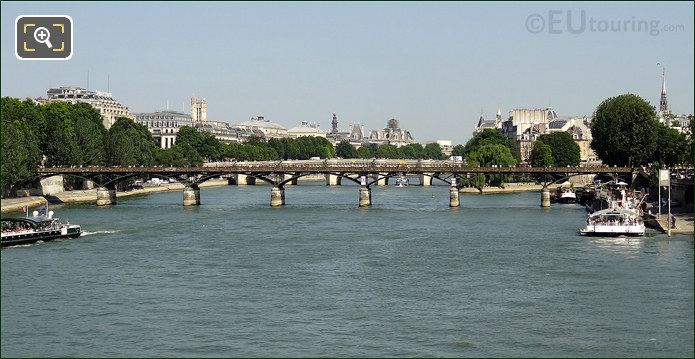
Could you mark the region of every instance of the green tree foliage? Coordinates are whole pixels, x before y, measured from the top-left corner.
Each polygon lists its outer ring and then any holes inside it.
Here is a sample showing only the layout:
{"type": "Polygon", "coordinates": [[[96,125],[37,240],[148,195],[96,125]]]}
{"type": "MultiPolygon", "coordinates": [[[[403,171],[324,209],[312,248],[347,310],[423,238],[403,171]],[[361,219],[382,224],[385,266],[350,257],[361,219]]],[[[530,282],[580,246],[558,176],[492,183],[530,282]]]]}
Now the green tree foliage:
{"type": "Polygon", "coordinates": [[[399,158],[412,159],[423,159],[427,158],[426,148],[421,145],[417,143],[413,143],[406,145],[399,148],[399,158]]]}
{"type": "Polygon", "coordinates": [[[16,185],[33,179],[36,175],[36,170],[41,160],[41,152],[39,146],[39,141],[32,126],[34,119],[30,117],[37,114],[32,109],[33,103],[21,102],[16,99],[3,97],[1,105],[2,146],[0,157],[1,161],[0,168],[0,181],[2,188],[3,196],[9,196],[16,185]]]}
{"type": "Polygon", "coordinates": [[[484,129],[484,130],[476,134],[467,142],[461,155],[465,156],[483,146],[489,144],[501,144],[508,148],[513,155],[516,153],[516,145],[514,141],[502,135],[501,132],[496,129],[484,129]]]}
{"type": "Polygon", "coordinates": [[[207,132],[201,131],[193,127],[187,126],[180,127],[176,137],[175,145],[183,145],[190,146],[198,154],[193,154],[189,148],[180,148],[186,153],[190,154],[192,163],[198,163],[198,157],[207,161],[217,161],[223,159],[225,151],[224,145],[211,134],[207,132]]]}
{"type": "Polygon", "coordinates": [[[119,117],[108,131],[106,145],[107,158],[110,165],[129,166],[154,165],[157,148],[151,135],[145,126],[137,124],[130,119],[123,117],[119,117]]]}
{"type": "Polygon", "coordinates": [[[690,131],[689,140],[690,142],[689,147],[690,145],[691,153],[688,161],[691,165],[694,163],[695,159],[695,122],[692,115],[690,117],[689,115],[690,131]]]}
{"type": "Polygon", "coordinates": [[[554,165],[552,151],[550,146],[539,140],[534,143],[532,149],[530,158],[532,166],[537,167],[549,167],[554,165]]]}
{"type": "Polygon", "coordinates": [[[384,145],[379,145],[376,152],[376,156],[377,158],[388,159],[396,159],[400,158],[400,153],[397,147],[393,145],[389,144],[382,144],[384,145]]]}
{"type": "Polygon", "coordinates": [[[570,134],[566,132],[556,132],[548,134],[544,134],[539,137],[539,141],[541,141],[550,147],[554,165],[562,167],[571,166],[578,166],[580,163],[580,150],[579,145],[575,142],[570,134]]]}
{"type": "Polygon", "coordinates": [[[265,146],[271,148],[276,152],[280,159],[287,160],[305,160],[313,157],[328,158],[335,157],[335,151],[332,145],[325,137],[303,136],[295,139],[286,138],[278,139],[272,139],[268,140],[267,144],[259,140],[251,139],[245,143],[257,146],[265,146]]]}
{"type": "Polygon", "coordinates": [[[657,127],[657,147],[653,157],[654,160],[669,167],[686,162],[688,154],[688,143],[686,137],[673,128],[670,128],[663,124],[659,124],[657,127]]]}
{"type": "Polygon", "coordinates": [[[378,145],[370,143],[371,144],[366,144],[357,149],[358,154],[359,158],[366,159],[376,158],[377,157],[377,153],[378,145]]]}
{"type": "MultiPolygon", "coordinates": [[[[507,145],[497,143],[499,144],[484,144],[473,151],[468,153],[466,159],[468,164],[473,166],[478,165],[485,167],[500,166],[512,166],[518,164],[518,162],[507,145]]],[[[494,174],[485,176],[488,183],[492,185],[498,185],[504,182],[508,182],[511,177],[507,175],[494,174]]],[[[479,175],[476,186],[480,184],[479,175]]]]}
{"type": "Polygon", "coordinates": [[[357,158],[358,156],[357,150],[356,150],[354,146],[350,144],[348,140],[341,140],[336,146],[335,152],[337,157],[344,158],[357,158]]]}
{"type": "Polygon", "coordinates": [[[452,152],[452,156],[460,156],[465,157],[466,154],[464,145],[459,144],[459,145],[454,146],[452,152]]]}
{"type": "Polygon", "coordinates": [[[441,160],[445,159],[445,155],[443,154],[441,146],[437,143],[427,143],[424,148],[425,158],[430,159],[437,160],[441,160]]]}
{"type": "Polygon", "coordinates": [[[638,96],[631,94],[626,94],[604,100],[597,108],[591,126],[593,139],[591,143],[591,147],[602,161],[608,165],[631,166],[646,164],[653,160],[657,145],[658,120],[656,118],[655,109],[646,101],[638,96]]]}

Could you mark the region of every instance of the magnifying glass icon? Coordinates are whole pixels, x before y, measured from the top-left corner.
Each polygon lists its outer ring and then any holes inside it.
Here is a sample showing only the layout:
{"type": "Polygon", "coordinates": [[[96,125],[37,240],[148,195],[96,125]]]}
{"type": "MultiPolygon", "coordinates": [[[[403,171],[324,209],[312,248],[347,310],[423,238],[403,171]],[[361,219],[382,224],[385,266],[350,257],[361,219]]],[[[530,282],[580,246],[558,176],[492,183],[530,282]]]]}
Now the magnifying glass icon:
{"type": "Polygon", "coordinates": [[[50,36],[50,32],[44,27],[39,27],[35,29],[34,34],[34,38],[37,42],[46,44],[49,49],[52,48],[52,45],[50,41],[49,42],[50,36]]]}

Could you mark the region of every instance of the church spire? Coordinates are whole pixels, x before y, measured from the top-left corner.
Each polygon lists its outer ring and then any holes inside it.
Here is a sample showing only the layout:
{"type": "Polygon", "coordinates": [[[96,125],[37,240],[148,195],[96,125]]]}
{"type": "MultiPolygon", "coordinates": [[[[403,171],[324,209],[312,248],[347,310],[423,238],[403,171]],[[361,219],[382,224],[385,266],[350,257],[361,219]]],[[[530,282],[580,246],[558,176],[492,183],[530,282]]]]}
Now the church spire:
{"type": "Polygon", "coordinates": [[[661,91],[660,104],[659,111],[662,112],[667,112],[668,110],[667,94],[666,87],[665,68],[662,68],[662,84],[661,91]]]}

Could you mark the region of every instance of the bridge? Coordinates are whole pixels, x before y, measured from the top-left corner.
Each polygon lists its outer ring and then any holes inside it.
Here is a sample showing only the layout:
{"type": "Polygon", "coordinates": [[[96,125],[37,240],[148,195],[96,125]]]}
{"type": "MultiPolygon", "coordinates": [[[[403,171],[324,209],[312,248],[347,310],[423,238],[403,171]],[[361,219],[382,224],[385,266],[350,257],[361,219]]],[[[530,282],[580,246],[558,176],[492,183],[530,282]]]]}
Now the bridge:
{"type": "MultiPolygon", "coordinates": [[[[309,175],[324,174],[328,185],[340,185],[343,179],[359,184],[359,207],[369,207],[372,202],[371,198],[372,186],[387,185],[389,178],[405,175],[419,175],[421,185],[428,186],[437,180],[447,183],[450,187],[450,207],[459,207],[459,184],[471,174],[524,174],[547,175],[606,174],[616,178],[622,174],[629,182],[635,170],[627,167],[604,167],[600,166],[574,167],[495,166],[489,167],[471,166],[459,161],[409,160],[309,160],[307,161],[269,161],[210,163],[203,166],[182,167],[144,166],[84,167],[50,167],[37,169],[38,177],[43,178],[58,175],[70,175],[94,182],[97,186],[97,205],[109,205],[116,204],[116,185],[122,182],[144,177],[156,177],[182,183],[185,187],[183,191],[183,205],[200,205],[200,192],[199,185],[210,179],[227,177],[229,184],[239,185],[255,184],[258,179],[271,185],[271,206],[281,206],[285,204],[285,185],[296,184],[298,179],[309,175]]],[[[552,181],[546,179],[541,192],[541,206],[546,207],[550,205],[550,195],[547,187],[552,181]]]]}

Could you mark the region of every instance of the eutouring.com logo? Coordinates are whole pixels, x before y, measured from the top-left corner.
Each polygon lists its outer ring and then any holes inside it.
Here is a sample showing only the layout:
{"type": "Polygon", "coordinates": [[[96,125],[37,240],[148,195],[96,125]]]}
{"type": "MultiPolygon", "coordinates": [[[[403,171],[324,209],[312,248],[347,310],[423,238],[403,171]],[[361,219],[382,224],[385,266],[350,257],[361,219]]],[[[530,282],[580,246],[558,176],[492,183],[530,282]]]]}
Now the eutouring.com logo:
{"type": "Polygon", "coordinates": [[[633,16],[623,19],[598,19],[591,16],[587,16],[586,11],[558,10],[550,10],[545,14],[535,13],[528,16],[525,23],[526,28],[530,33],[537,34],[545,33],[555,35],[568,33],[576,35],[588,32],[595,33],[643,33],[653,36],[657,36],[664,32],[680,32],[685,31],[685,25],[661,24],[661,20],[651,19],[652,20],[637,18],[633,16]]]}

